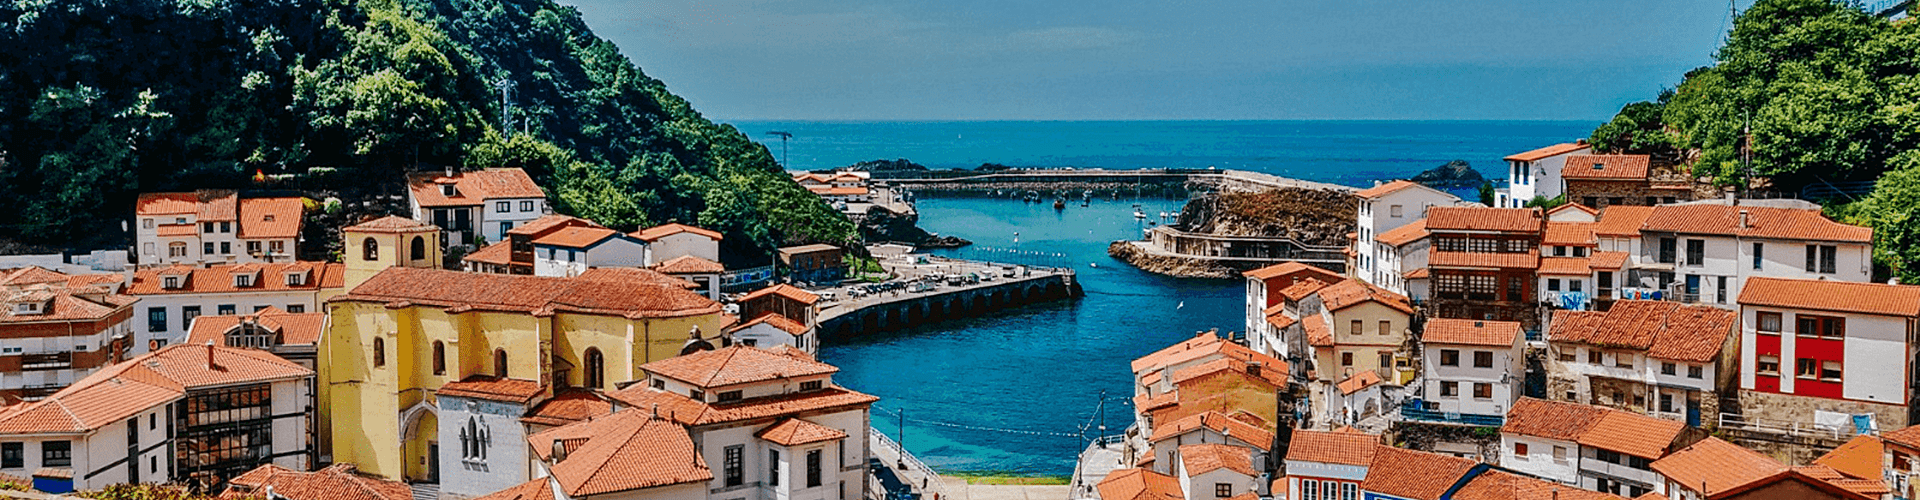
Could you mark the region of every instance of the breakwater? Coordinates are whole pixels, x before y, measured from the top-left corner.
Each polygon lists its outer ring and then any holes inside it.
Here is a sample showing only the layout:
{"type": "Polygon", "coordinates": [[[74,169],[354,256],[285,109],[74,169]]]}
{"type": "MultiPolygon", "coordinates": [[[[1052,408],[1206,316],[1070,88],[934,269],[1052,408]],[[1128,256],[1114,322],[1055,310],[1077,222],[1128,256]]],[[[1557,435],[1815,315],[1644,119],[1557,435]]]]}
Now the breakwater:
{"type": "Polygon", "coordinates": [[[925,264],[898,267],[890,266],[890,271],[903,275],[925,276],[937,273],[944,276],[974,276],[973,280],[959,279],[931,289],[895,289],[831,304],[821,309],[819,324],[822,339],[828,342],[880,332],[910,328],[942,321],[975,317],[996,311],[1035,303],[1075,298],[1083,294],[1072,269],[1018,266],[1010,264],[935,258],[925,264]],[[994,275],[990,280],[977,280],[984,275],[994,275]]]}
{"type": "Polygon", "coordinates": [[[1197,192],[1229,191],[1246,192],[1285,188],[1329,189],[1353,192],[1353,187],[1281,177],[1250,171],[1206,169],[1147,169],[1125,170],[1090,169],[1079,170],[1057,169],[1036,169],[987,172],[953,171],[897,171],[876,175],[876,181],[918,193],[963,194],[1032,191],[1039,193],[1071,194],[1088,191],[1112,196],[1171,194],[1186,195],[1197,192]]]}

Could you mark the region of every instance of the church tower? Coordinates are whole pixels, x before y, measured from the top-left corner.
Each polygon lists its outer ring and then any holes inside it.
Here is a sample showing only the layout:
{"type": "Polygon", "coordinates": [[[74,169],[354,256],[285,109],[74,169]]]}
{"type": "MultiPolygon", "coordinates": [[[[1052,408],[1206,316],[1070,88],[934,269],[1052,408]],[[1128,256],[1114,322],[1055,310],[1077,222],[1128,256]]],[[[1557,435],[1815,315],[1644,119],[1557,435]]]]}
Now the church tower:
{"type": "Polygon", "coordinates": [[[425,223],[402,217],[390,215],[342,229],[344,241],[342,250],[346,268],[345,290],[350,291],[379,272],[391,267],[404,267],[434,269],[441,268],[443,257],[440,228],[425,223]]]}

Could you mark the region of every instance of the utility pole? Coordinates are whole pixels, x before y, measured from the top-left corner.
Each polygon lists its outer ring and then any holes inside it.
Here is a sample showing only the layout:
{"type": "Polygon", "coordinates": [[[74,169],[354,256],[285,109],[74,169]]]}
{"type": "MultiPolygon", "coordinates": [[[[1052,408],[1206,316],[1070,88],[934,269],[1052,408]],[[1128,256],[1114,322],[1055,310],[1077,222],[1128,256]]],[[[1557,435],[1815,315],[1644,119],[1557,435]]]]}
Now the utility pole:
{"type": "Polygon", "coordinates": [[[905,447],[904,423],[905,419],[904,415],[906,410],[902,406],[897,413],[899,418],[897,432],[899,438],[898,443],[900,446],[898,458],[898,468],[902,470],[906,468],[904,460],[907,454],[905,447]]]}
{"type": "Polygon", "coordinates": [[[511,92],[516,84],[507,75],[503,75],[494,81],[494,86],[500,93],[500,107],[501,111],[500,120],[500,130],[510,138],[513,131],[511,113],[512,108],[511,101],[511,92]]]}
{"type": "Polygon", "coordinates": [[[1104,403],[1106,400],[1106,389],[1100,389],[1100,400],[1096,407],[1098,415],[1098,432],[1095,439],[1103,450],[1106,446],[1105,439],[1106,426],[1104,423],[1104,403]]]}
{"type": "Polygon", "coordinates": [[[784,169],[787,165],[787,142],[794,135],[790,133],[782,131],[770,131],[765,134],[771,136],[779,136],[782,140],[782,151],[780,164],[784,169]]]}

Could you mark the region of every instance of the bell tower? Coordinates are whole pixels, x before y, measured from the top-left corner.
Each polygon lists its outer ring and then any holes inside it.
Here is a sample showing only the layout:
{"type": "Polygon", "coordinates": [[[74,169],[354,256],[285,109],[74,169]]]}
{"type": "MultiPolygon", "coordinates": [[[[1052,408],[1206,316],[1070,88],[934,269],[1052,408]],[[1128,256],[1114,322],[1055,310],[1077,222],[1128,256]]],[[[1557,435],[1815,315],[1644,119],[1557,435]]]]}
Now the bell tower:
{"type": "Polygon", "coordinates": [[[346,267],[345,288],[349,291],[381,271],[391,267],[403,267],[432,269],[441,267],[443,259],[442,233],[438,227],[403,217],[389,215],[352,226],[343,229],[343,259],[346,267]]]}

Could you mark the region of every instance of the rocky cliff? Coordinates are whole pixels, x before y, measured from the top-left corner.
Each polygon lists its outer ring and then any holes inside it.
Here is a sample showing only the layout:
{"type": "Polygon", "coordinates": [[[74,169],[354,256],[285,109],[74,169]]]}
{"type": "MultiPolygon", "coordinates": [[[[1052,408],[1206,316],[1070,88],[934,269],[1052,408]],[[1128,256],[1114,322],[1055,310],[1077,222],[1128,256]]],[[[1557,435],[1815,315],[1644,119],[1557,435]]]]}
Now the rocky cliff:
{"type": "Polygon", "coordinates": [[[917,226],[917,214],[900,214],[876,205],[870,209],[857,226],[863,240],[869,242],[896,242],[909,244],[919,248],[958,248],[972,243],[959,237],[934,235],[917,226]]]}
{"type": "MultiPolygon", "coordinates": [[[[1346,234],[1354,230],[1357,199],[1349,192],[1326,189],[1285,188],[1252,193],[1208,194],[1189,200],[1174,226],[1184,231],[1229,236],[1286,237],[1306,245],[1323,246],[1347,245],[1346,234]]],[[[1207,278],[1236,278],[1243,271],[1266,264],[1256,261],[1222,261],[1181,256],[1153,250],[1144,242],[1118,241],[1109,246],[1109,255],[1146,271],[1178,277],[1207,278]]]]}
{"type": "Polygon", "coordinates": [[[1463,160],[1454,160],[1448,163],[1423,172],[1415,176],[1410,180],[1438,189],[1479,187],[1485,181],[1484,177],[1463,160]]]}

